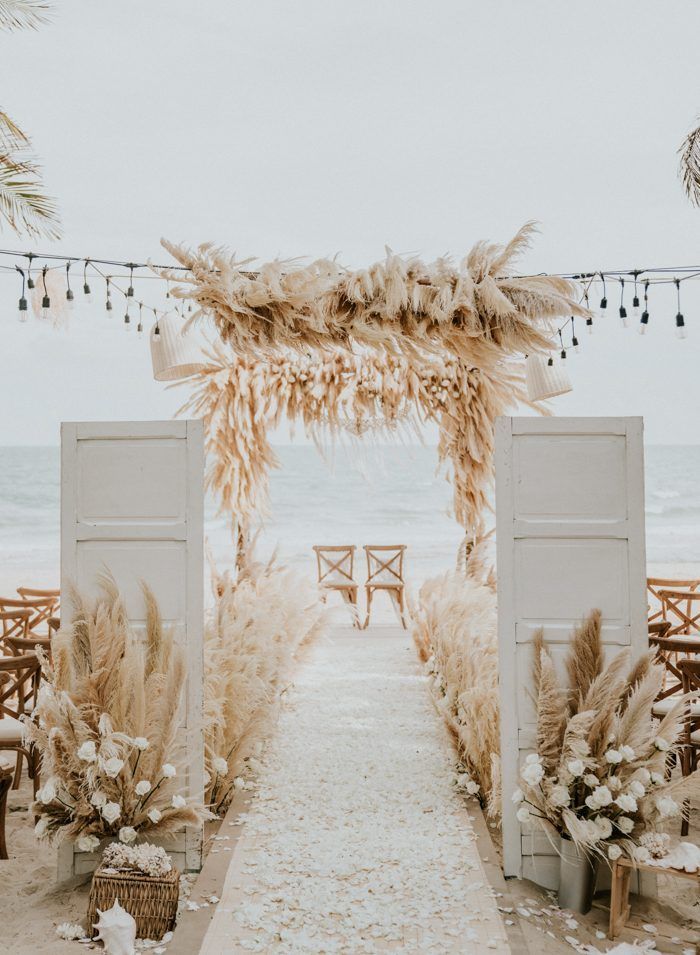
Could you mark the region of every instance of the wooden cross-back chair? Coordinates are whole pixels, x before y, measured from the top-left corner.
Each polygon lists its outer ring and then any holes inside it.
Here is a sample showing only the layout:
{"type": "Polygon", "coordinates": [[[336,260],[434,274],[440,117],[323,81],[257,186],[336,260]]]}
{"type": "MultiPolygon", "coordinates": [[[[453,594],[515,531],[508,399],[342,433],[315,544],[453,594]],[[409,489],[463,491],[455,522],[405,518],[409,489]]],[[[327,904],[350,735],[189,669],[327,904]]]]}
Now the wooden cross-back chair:
{"type": "MultiPolygon", "coordinates": [[[[700,713],[694,716],[693,711],[694,700],[687,704],[688,709],[684,732],[684,745],[681,762],[683,776],[689,776],[698,767],[698,754],[700,750],[700,713]]],[[[688,694],[692,693],[700,695],[700,658],[687,658],[679,661],[678,666],[682,676],[683,688],[684,693],[688,694]]],[[[688,804],[686,804],[681,830],[681,836],[687,836],[689,827],[689,821],[687,817],[688,804]]]]}
{"type": "Polygon", "coordinates": [[[664,589],[696,591],[700,586],[700,579],[683,579],[659,578],[647,577],[647,593],[649,600],[649,614],[648,619],[650,623],[656,621],[664,619],[664,601],[659,592],[664,589]]]}
{"type": "MultiPolygon", "coordinates": [[[[665,679],[662,688],[653,705],[652,714],[658,718],[663,718],[677,702],[678,698],[683,694],[683,674],[680,664],[685,659],[691,659],[700,653],[700,637],[666,636],[658,636],[650,635],[649,640],[650,646],[656,649],[656,660],[665,667],[665,679]]],[[[692,716],[700,719],[700,701],[694,701],[691,706],[692,716]]]]}
{"type": "Polygon", "coordinates": [[[20,784],[22,759],[26,757],[29,776],[33,781],[35,795],[38,788],[39,770],[37,753],[25,740],[25,729],[21,721],[22,717],[32,712],[36,706],[41,676],[41,666],[36,654],[31,653],[13,657],[0,657],[0,706],[0,751],[14,751],[17,756],[14,784],[16,790],[20,784]]]}
{"type": "Polygon", "coordinates": [[[666,588],[660,588],[659,593],[662,600],[663,618],[672,624],[666,636],[672,637],[678,635],[688,636],[700,633],[700,593],[695,591],[666,588]]]}
{"type": "Polygon", "coordinates": [[[1,644],[0,649],[4,654],[12,654],[13,652],[10,641],[14,638],[25,638],[29,631],[29,621],[32,615],[32,611],[25,607],[18,608],[7,610],[0,610],[0,640],[1,644]]]}
{"type": "Polygon", "coordinates": [[[406,630],[405,603],[405,583],[403,577],[403,564],[406,545],[364,545],[367,561],[367,579],[365,585],[367,604],[367,612],[364,627],[369,625],[373,595],[378,590],[386,591],[396,601],[399,611],[402,626],[406,630]]]}
{"type": "MultiPolygon", "coordinates": [[[[357,626],[359,619],[357,607],[359,587],[354,578],[354,567],[355,545],[314,545],[313,549],[317,559],[318,582],[323,591],[337,591],[349,605],[353,620],[353,626],[357,626]]],[[[322,599],[326,599],[325,592],[322,599]]]]}
{"type": "Polygon", "coordinates": [[[40,632],[44,636],[48,635],[48,619],[53,616],[59,601],[59,597],[53,594],[49,596],[30,597],[0,597],[0,612],[19,609],[26,609],[32,611],[28,621],[28,630],[34,633],[40,632]],[[41,630],[43,624],[47,625],[45,630],[41,630]]]}

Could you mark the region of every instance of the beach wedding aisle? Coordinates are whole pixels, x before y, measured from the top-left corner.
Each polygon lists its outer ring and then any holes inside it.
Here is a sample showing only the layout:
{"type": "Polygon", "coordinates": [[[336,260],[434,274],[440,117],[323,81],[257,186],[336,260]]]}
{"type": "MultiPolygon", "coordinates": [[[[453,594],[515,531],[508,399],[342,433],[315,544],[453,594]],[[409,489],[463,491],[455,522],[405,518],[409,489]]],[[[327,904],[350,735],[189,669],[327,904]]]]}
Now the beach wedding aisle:
{"type": "Polygon", "coordinates": [[[333,952],[511,952],[494,893],[486,878],[464,800],[454,787],[454,754],[441,719],[434,710],[408,634],[397,627],[375,627],[365,631],[337,628],[310,649],[291,687],[286,691],[279,725],[261,761],[256,795],[243,821],[244,828],[229,867],[221,899],[201,949],[201,955],[238,951],[333,952]]]}

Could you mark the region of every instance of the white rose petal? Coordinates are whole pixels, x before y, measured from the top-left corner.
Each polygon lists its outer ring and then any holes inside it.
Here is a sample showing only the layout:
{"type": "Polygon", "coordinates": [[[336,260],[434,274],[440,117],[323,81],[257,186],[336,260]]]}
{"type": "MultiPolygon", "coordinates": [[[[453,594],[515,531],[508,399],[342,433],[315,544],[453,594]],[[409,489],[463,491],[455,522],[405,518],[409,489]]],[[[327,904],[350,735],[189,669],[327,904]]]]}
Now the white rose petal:
{"type": "Polygon", "coordinates": [[[94,741],[90,740],[82,744],[77,751],[78,758],[87,762],[94,762],[97,758],[96,746],[94,741]]]}
{"type": "Polygon", "coordinates": [[[121,808],[119,804],[114,802],[108,802],[101,808],[101,813],[104,819],[110,824],[116,821],[116,820],[121,814],[121,808]]]}
{"type": "Polygon", "coordinates": [[[172,778],[176,776],[176,768],[171,764],[167,763],[162,766],[162,775],[166,778],[172,778]]]}
{"type": "Polygon", "coordinates": [[[138,782],[135,787],[135,793],[140,796],[146,795],[152,789],[150,781],[144,779],[138,782]]]}
{"type": "Polygon", "coordinates": [[[172,807],[176,809],[183,809],[186,805],[186,800],[180,795],[173,795],[171,802],[172,807]]]}
{"type": "Polygon", "coordinates": [[[121,771],[125,762],[117,757],[112,757],[103,762],[102,767],[103,770],[106,775],[111,778],[116,778],[121,771]]]}
{"type": "Polygon", "coordinates": [[[129,844],[133,843],[137,837],[137,831],[132,827],[128,826],[120,828],[119,833],[119,839],[122,843],[129,844]]]}

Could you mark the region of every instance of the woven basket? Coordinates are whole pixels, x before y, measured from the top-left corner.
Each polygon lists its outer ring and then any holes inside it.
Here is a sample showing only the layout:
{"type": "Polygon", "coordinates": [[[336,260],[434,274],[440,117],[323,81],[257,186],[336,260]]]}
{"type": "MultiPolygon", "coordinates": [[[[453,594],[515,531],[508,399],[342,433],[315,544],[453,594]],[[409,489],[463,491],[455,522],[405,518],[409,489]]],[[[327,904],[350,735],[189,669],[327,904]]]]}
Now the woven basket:
{"type": "Polygon", "coordinates": [[[179,894],[179,873],[175,868],[162,877],[153,877],[135,872],[105,872],[101,866],[93,875],[88,911],[88,933],[94,937],[93,925],[98,921],[97,909],[103,911],[112,907],[117,898],[124,909],[134,917],[137,927],[136,937],[158,940],[175,927],[179,894]]]}

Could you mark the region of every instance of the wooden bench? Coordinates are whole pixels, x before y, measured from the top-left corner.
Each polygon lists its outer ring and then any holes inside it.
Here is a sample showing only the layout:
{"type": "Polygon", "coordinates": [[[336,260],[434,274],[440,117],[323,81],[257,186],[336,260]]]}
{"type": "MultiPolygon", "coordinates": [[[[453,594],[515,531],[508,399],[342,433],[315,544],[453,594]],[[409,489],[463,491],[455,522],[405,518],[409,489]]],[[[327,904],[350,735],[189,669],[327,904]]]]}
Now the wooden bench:
{"type": "Polygon", "coordinates": [[[645,863],[634,863],[627,859],[621,858],[613,863],[612,874],[610,904],[610,915],[608,937],[612,940],[619,934],[624,927],[630,915],[629,893],[630,885],[630,878],[633,871],[648,871],[656,875],[663,874],[694,880],[700,885],[700,872],[694,873],[679,869],[662,867],[645,863]]]}

